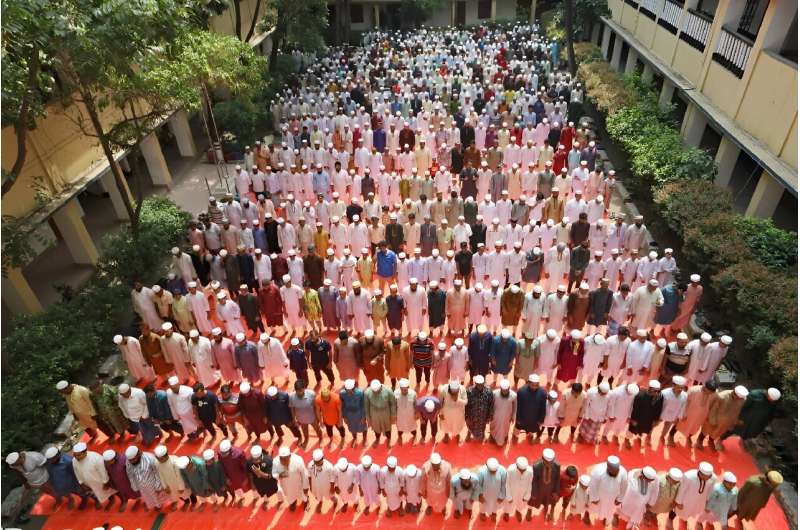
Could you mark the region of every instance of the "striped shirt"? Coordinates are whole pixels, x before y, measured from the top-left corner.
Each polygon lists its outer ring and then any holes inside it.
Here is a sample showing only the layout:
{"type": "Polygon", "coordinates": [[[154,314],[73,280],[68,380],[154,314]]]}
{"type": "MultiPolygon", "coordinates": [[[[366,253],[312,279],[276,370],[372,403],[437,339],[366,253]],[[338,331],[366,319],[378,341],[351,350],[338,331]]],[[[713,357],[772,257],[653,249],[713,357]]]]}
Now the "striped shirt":
{"type": "Polygon", "coordinates": [[[411,343],[411,347],[414,366],[423,367],[429,367],[432,365],[433,349],[434,346],[431,340],[419,341],[421,340],[415,340],[411,343]]]}

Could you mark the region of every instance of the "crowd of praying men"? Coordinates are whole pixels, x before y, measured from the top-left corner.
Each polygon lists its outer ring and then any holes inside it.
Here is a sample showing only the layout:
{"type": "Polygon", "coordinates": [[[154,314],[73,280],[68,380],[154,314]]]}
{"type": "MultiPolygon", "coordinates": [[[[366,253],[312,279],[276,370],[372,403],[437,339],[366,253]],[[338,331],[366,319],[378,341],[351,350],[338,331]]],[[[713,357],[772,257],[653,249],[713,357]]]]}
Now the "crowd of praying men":
{"type": "Polygon", "coordinates": [[[364,515],[386,500],[386,515],[444,510],[449,499],[456,518],[479,502],[481,517],[531,519],[531,506],[552,521],[557,503],[568,516],[610,523],[620,517],[629,529],[662,513],[703,523],[753,519],[782,479],[776,471],[748,479],[739,490],[730,470],[717,475],[708,461],[691,470],[626,469],[615,455],[583,475],[573,466],[560,466],[554,452],[568,429],[567,443],[653,446],[647,439],[658,425],[662,442],[674,445],[676,432],[699,448],[723,449],[722,440],[732,434],[751,439],[761,433],[776,413],[779,390],[717,389],[715,374],[733,340],[728,335],[690,337],[686,330],[703,292],[699,274],[684,280],[670,249],[652,250],[642,215],[628,225],[624,214],[610,211],[617,176],[604,169],[593,133],[583,118],[583,93],[578,80],[558,70],[558,46],[541,39],[535,26],[517,24],[505,27],[369,34],[362,48],[334,49],[294,77],[272,106],[276,137],[247,149],[235,175],[235,192],[218,201],[215,197],[189,228],[187,248],[173,247],[171,273],[154,287],[134,283],[131,302],[141,321],[141,335],[113,337],[135,383],[112,386],[99,379],[89,388],[63,380],[56,387],[92,442],[99,433],[121,442],[132,436],[145,447],[172,436],[223,440],[197,457],[170,455],[165,445],[96,453],[80,441],[69,455],[56,448],[7,454],[6,463],[24,476],[27,485],[69,500],[121,503],[141,498],[150,509],[237,501],[250,489],[266,500],[278,493],[292,509],[312,498],[346,508],[362,503],[364,515]],[[419,468],[390,456],[382,468],[366,454],[359,463],[329,462],[320,448],[307,463],[282,442],[286,430],[304,448],[311,437],[367,442],[368,430],[388,445],[425,442],[460,443],[465,427],[468,439],[503,445],[524,440],[551,444],[532,465],[522,456],[505,468],[493,457],[478,469],[455,470],[436,452],[419,468]],[[248,449],[232,445],[241,428],[247,435],[248,449]]]}

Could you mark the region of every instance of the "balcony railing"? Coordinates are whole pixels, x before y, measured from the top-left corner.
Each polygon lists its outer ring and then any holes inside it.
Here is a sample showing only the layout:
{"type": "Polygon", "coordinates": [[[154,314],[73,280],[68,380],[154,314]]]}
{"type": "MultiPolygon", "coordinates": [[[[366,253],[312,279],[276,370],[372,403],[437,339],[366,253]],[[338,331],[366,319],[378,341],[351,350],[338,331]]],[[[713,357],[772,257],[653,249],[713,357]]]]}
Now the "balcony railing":
{"type": "Polygon", "coordinates": [[[741,36],[729,30],[722,28],[715,52],[711,58],[739,78],[742,78],[753,44],[741,36]]]}
{"type": "Polygon", "coordinates": [[[706,17],[691,10],[687,10],[684,16],[679,38],[687,43],[691,46],[703,53],[708,42],[711,26],[713,21],[706,17]]]}
{"type": "Polygon", "coordinates": [[[625,4],[626,3],[631,6],[638,9],[639,5],[639,4],[638,0],[625,0],[625,4]]]}
{"type": "Polygon", "coordinates": [[[640,13],[655,21],[658,13],[661,11],[659,4],[665,0],[640,0],[640,13]]]}
{"type": "Polygon", "coordinates": [[[677,33],[681,15],[683,11],[683,4],[672,0],[666,0],[659,18],[658,23],[659,25],[674,34],[677,33]]]}

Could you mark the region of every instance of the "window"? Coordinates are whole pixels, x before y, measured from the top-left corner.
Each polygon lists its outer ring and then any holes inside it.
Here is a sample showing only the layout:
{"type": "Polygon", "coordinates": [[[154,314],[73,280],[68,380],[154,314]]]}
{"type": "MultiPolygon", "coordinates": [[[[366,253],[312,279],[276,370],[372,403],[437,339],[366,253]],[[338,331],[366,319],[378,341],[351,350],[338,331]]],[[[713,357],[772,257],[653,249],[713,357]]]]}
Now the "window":
{"type": "Polygon", "coordinates": [[[478,19],[491,19],[492,4],[492,0],[478,0],[478,19]]]}
{"type": "Polygon", "coordinates": [[[720,0],[699,0],[697,7],[697,11],[707,15],[714,19],[714,17],[720,0]]]}
{"type": "Polygon", "coordinates": [[[797,63],[797,19],[796,13],[793,21],[788,31],[779,53],[783,57],[797,63]]]}
{"type": "Polygon", "coordinates": [[[747,0],[745,7],[739,22],[737,32],[753,40],[755,40],[761,26],[766,9],[769,3],[769,0],[747,0]]]}
{"type": "Polygon", "coordinates": [[[351,4],[350,9],[350,16],[352,24],[364,24],[364,8],[363,4],[351,4]]]}

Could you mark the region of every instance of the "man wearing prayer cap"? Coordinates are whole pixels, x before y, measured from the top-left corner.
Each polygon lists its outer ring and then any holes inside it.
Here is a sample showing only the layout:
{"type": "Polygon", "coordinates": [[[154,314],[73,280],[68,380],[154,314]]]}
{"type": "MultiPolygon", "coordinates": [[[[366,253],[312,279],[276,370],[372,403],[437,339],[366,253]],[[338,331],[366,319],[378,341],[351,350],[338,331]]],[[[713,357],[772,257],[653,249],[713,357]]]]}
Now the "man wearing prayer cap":
{"type": "Polygon", "coordinates": [[[719,393],[717,399],[712,402],[708,410],[708,414],[696,442],[697,446],[702,447],[705,438],[709,437],[709,446],[715,450],[723,450],[722,439],[725,434],[737,425],[741,411],[745,405],[749,392],[746,387],[739,385],[732,390],[726,390],[719,393]]]}
{"type": "Polygon", "coordinates": [[[510,380],[503,378],[499,384],[499,388],[493,391],[493,413],[490,425],[490,437],[493,442],[499,446],[505,446],[508,440],[509,431],[517,416],[517,393],[510,389],[510,380]]]}
{"type": "Polygon", "coordinates": [[[131,486],[140,494],[146,505],[146,509],[159,510],[163,504],[169,501],[169,497],[159,475],[156,457],[151,453],[142,451],[135,446],[131,446],[126,451],[125,455],[127,460],[125,467],[131,486]]]}
{"type": "Polygon", "coordinates": [[[504,521],[508,521],[511,514],[514,514],[518,521],[521,522],[524,514],[526,520],[530,521],[531,517],[531,513],[528,503],[531,497],[533,474],[533,469],[529,464],[527,458],[520,456],[506,469],[507,475],[507,489],[506,502],[503,517],[504,521]]]}
{"type": "Polygon", "coordinates": [[[591,472],[591,480],[589,486],[589,498],[590,502],[589,509],[605,525],[611,524],[613,516],[617,513],[628,485],[627,471],[620,463],[619,457],[612,455],[607,458],[606,462],[596,465],[591,472]]]}
{"type": "Polygon", "coordinates": [[[56,384],[56,389],[64,398],[68,408],[78,422],[86,431],[90,437],[90,441],[96,437],[98,428],[96,420],[97,412],[91,399],[91,393],[89,388],[62,380],[56,384]]]}
{"type": "Polygon", "coordinates": [[[460,472],[452,477],[450,488],[450,497],[453,503],[453,516],[457,519],[461,517],[465,511],[469,520],[472,515],[472,509],[474,502],[481,497],[481,487],[479,478],[467,468],[462,468],[460,472]]]}
{"type": "Polygon", "coordinates": [[[722,473],[722,480],[715,485],[711,494],[706,503],[705,510],[697,520],[698,524],[702,523],[705,528],[705,523],[711,523],[712,527],[717,521],[723,528],[727,527],[729,518],[735,514],[737,507],[738,488],[736,487],[737,481],[736,475],[729,471],[722,473]]]}
{"type": "MultiPolygon", "coordinates": [[[[73,463],[73,457],[60,451],[56,446],[49,446],[44,453],[44,457],[47,461],[44,467],[49,475],[49,479],[50,493],[55,497],[56,501],[55,507],[58,508],[62,503],[65,496],[67,499],[67,506],[70,510],[74,508],[74,499],[73,495],[77,495],[81,500],[79,509],[83,509],[86,505],[90,497],[89,492],[82,488],[78,482],[74,472],[73,463]]],[[[24,461],[28,462],[27,456],[24,461]]]]}
{"type": "MultiPolygon", "coordinates": [[[[174,331],[173,326],[171,322],[165,322],[162,326],[162,335],[160,339],[161,347],[165,360],[173,366],[175,374],[179,377],[180,381],[185,382],[194,377],[194,371],[186,337],[180,333],[174,331]]],[[[219,310],[219,302],[217,307],[219,310]]]]}
{"type": "Polygon", "coordinates": [[[467,391],[467,401],[465,409],[465,417],[468,430],[468,440],[472,438],[482,441],[485,435],[486,425],[490,422],[494,412],[492,391],[485,384],[484,376],[476,374],[473,378],[473,384],[467,391]]]}
{"type": "Polygon", "coordinates": [[[672,384],[671,388],[666,388],[661,391],[663,403],[660,419],[663,424],[661,439],[662,443],[667,443],[672,447],[674,444],[674,434],[669,437],[669,441],[667,441],[667,435],[673,425],[677,424],[685,415],[688,396],[686,392],[686,379],[681,376],[677,375],[672,377],[672,384]]]}
{"type": "Polygon", "coordinates": [[[244,494],[250,490],[251,484],[249,478],[247,458],[244,453],[240,448],[233,445],[230,440],[226,439],[220,443],[218,451],[218,459],[224,471],[228,486],[234,497],[239,496],[238,506],[242,508],[244,501],[244,494]]]}
{"type": "Polygon", "coordinates": [[[176,376],[171,376],[167,382],[169,387],[166,391],[167,397],[167,401],[173,417],[177,419],[180,423],[184,433],[188,435],[190,439],[196,438],[199,434],[202,425],[197,420],[192,400],[194,393],[191,387],[181,384],[180,379],[176,376]]]}
{"type": "Polygon", "coordinates": [[[381,476],[381,468],[373,461],[372,457],[368,455],[363,455],[360,464],[355,470],[356,482],[364,503],[363,515],[368,515],[373,508],[379,509],[381,488],[380,484],[381,476]]]}
{"type": "Polygon", "coordinates": [[[645,518],[647,522],[653,522],[657,523],[657,516],[663,513],[669,513],[670,522],[674,517],[674,502],[684,473],[678,467],[672,467],[667,471],[659,474],[658,485],[658,495],[654,503],[647,508],[647,512],[645,518]]]}
{"type": "Polygon", "coordinates": [[[153,453],[156,460],[155,464],[159,478],[164,488],[166,493],[174,503],[172,506],[172,511],[176,511],[178,499],[182,499],[185,507],[191,504],[194,505],[197,501],[196,496],[193,503],[191,498],[193,495],[188,489],[184,482],[177,464],[179,456],[169,454],[166,446],[160,445],[155,448],[153,453]]]}
{"type": "Polygon", "coordinates": [[[324,457],[322,449],[316,449],[312,454],[312,459],[308,464],[308,473],[311,493],[317,501],[316,513],[321,513],[323,500],[335,500],[336,471],[332,463],[324,457]]]}
{"type": "Polygon", "coordinates": [[[497,521],[497,511],[501,509],[507,497],[507,473],[505,468],[499,464],[498,460],[492,457],[488,459],[484,465],[480,467],[477,474],[480,492],[479,500],[481,504],[481,510],[480,519],[485,520],[487,516],[491,516],[493,521],[497,521]]]}
{"type": "MultiPolygon", "coordinates": [[[[31,520],[26,513],[35,502],[40,490],[48,487],[48,483],[51,479],[47,468],[48,458],[41,453],[33,451],[10,452],[5,459],[6,464],[24,480],[24,488],[20,499],[13,507],[9,517],[13,524],[18,523],[22,524],[31,520]]],[[[59,504],[62,497],[58,497],[59,504]]]]}
{"type": "Polygon", "coordinates": [[[652,329],[654,325],[654,319],[657,308],[661,307],[664,303],[664,298],[662,293],[658,286],[658,281],[654,279],[650,279],[646,284],[637,288],[631,296],[630,304],[628,309],[631,319],[631,325],[637,329],[652,329]]]}
{"type": "Polygon", "coordinates": [[[693,315],[702,296],[703,290],[701,282],[701,276],[693,273],[690,277],[690,281],[683,294],[683,299],[680,303],[678,309],[678,314],[670,325],[672,331],[681,331],[686,329],[693,315]]]}
{"type": "Polygon", "coordinates": [[[391,435],[392,425],[397,421],[397,402],[393,392],[378,380],[374,378],[370,383],[369,387],[364,393],[364,406],[366,419],[371,428],[375,431],[376,437],[375,445],[379,444],[382,435],[386,435],[386,442],[388,447],[391,442],[391,435]]]}
{"type": "Polygon", "coordinates": [[[631,470],[628,474],[628,485],[619,507],[619,517],[626,522],[625,529],[638,528],[642,521],[648,508],[654,504],[658,498],[659,488],[659,483],[656,479],[658,478],[656,471],[650,465],[643,468],[631,470]]]}
{"type": "Polygon", "coordinates": [[[139,449],[135,446],[130,446],[123,452],[117,452],[112,449],[105,450],[102,455],[106,469],[110,478],[110,483],[117,492],[120,502],[119,512],[123,512],[126,508],[129,500],[136,499],[135,508],[137,508],[141,502],[141,495],[133,486],[131,482],[131,478],[127,472],[127,461],[132,458],[138,455],[139,449]]]}
{"type": "Polygon", "coordinates": [[[760,389],[750,390],[739,416],[739,420],[733,432],[743,439],[750,439],[758,436],[768,427],[774,417],[777,415],[780,404],[781,392],[776,388],[771,387],[766,390],[760,389]]]}
{"type": "MultiPolygon", "coordinates": [[[[647,390],[639,393],[634,399],[630,417],[629,432],[633,435],[632,439],[639,439],[644,448],[646,445],[648,436],[659,420],[663,409],[664,399],[661,390],[661,384],[656,380],[651,380],[648,384],[647,390]]],[[[630,439],[626,439],[626,446],[631,449],[632,443],[630,439]]]]}
{"type": "MultiPolygon", "coordinates": [[[[91,490],[96,500],[97,509],[99,504],[114,496],[118,492],[110,485],[110,478],[106,469],[103,458],[99,453],[92,451],[88,451],[86,443],[80,442],[73,446],[73,466],[77,480],[84,487],[91,490]]],[[[108,507],[113,503],[113,500],[109,502],[108,507]]]]}
{"type": "Polygon", "coordinates": [[[581,414],[582,418],[579,430],[579,438],[583,443],[595,444],[599,443],[602,428],[604,423],[611,417],[610,402],[610,386],[608,382],[604,381],[597,386],[590,388],[586,393],[586,397],[584,403],[584,408],[581,414]]]}
{"type": "Polygon", "coordinates": [[[681,480],[675,500],[675,511],[679,525],[682,519],[688,525],[688,519],[696,519],[704,513],[707,501],[714,489],[717,479],[712,465],[708,462],[702,461],[697,468],[686,471],[681,480]]]}
{"type": "Polygon", "coordinates": [[[556,459],[556,455],[554,450],[550,448],[543,449],[541,458],[536,461],[532,466],[533,471],[532,484],[532,490],[529,505],[533,507],[543,507],[542,515],[544,516],[546,521],[553,521],[555,505],[559,498],[560,476],[560,465],[556,459]]]}
{"type": "Polygon", "coordinates": [[[755,521],[758,515],[768,502],[770,497],[775,489],[782,484],[784,480],[780,472],[774,470],[770,470],[763,474],[754,475],[748,478],[744,483],[738,493],[737,514],[741,521],[755,521]]]}
{"type": "Polygon", "coordinates": [[[289,505],[289,510],[293,512],[296,508],[298,502],[302,502],[305,510],[310,486],[308,471],[303,459],[298,455],[292,453],[288,446],[281,446],[278,452],[278,458],[273,461],[272,474],[274,478],[278,481],[285,500],[289,505]]]}
{"type": "Polygon", "coordinates": [[[412,444],[416,441],[417,424],[416,399],[416,391],[410,388],[410,384],[408,379],[404,377],[399,380],[399,388],[394,390],[394,394],[397,407],[397,415],[396,426],[398,434],[398,443],[403,446],[403,435],[410,432],[412,444]]]}
{"type": "Polygon", "coordinates": [[[387,465],[382,468],[379,477],[380,488],[386,498],[387,506],[386,517],[391,517],[397,512],[400,516],[404,515],[403,502],[403,491],[405,487],[405,470],[401,467],[399,467],[397,457],[390,455],[387,459],[387,465]]]}
{"type": "Polygon", "coordinates": [[[343,457],[337,461],[335,468],[335,492],[338,497],[336,505],[340,502],[342,503],[341,513],[347,512],[349,504],[358,505],[358,488],[357,465],[350,463],[343,457]]]}

